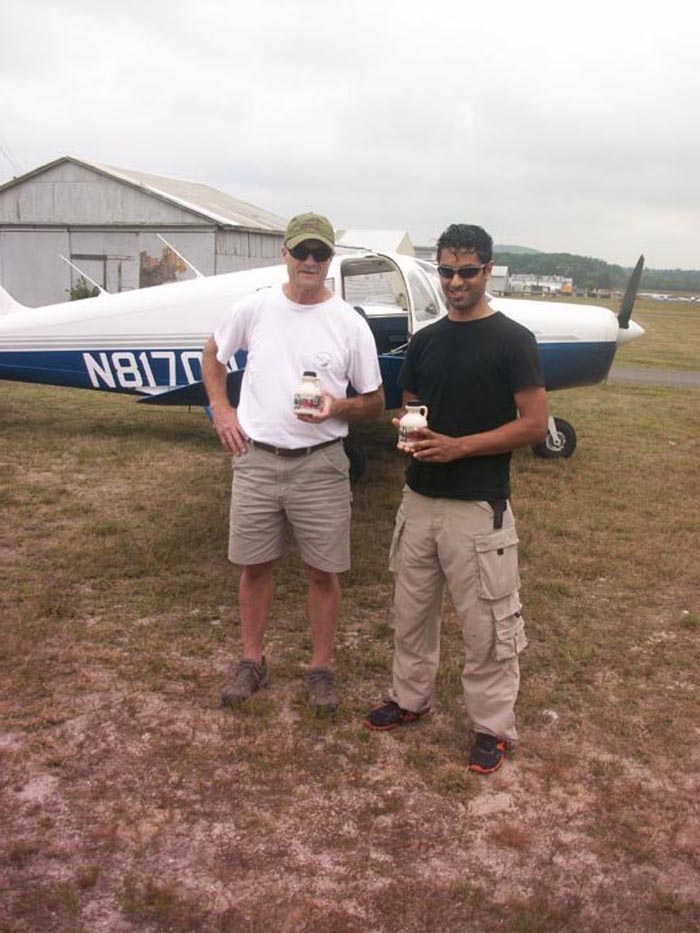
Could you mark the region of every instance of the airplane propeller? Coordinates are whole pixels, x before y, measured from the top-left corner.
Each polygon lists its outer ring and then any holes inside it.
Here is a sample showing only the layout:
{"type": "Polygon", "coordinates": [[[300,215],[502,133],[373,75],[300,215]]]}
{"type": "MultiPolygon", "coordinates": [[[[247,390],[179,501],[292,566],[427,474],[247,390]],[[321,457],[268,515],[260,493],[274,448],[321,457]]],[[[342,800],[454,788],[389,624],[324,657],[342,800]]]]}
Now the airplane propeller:
{"type": "Polygon", "coordinates": [[[628,329],[630,325],[630,320],[638,290],[644,263],[644,256],[640,255],[636,265],[628,282],[623,296],[618,314],[619,327],[623,329],[628,329]]]}

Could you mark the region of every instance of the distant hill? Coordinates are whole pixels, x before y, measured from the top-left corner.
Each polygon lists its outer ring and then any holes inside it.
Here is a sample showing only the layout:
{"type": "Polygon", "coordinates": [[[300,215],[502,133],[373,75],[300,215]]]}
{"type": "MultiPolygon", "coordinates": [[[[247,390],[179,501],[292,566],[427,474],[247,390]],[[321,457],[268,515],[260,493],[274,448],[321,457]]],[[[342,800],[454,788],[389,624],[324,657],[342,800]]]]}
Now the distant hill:
{"type": "MultiPolygon", "coordinates": [[[[508,265],[509,273],[527,273],[543,275],[559,275],[572,279],[576,288],[586,289],[592,288],[624,289],[632,269],[604,262],[603,260],[566,253],[544,253],[520,247],[513,248],[494,246],[494,259],[498,265],[508,265]]],[[[652,291],[700,291],[700,270],[644,270],[639,288],[652,291]]]]}
{"type": "Polygon", "coordinates": [[[525,254],[537,254],[541,251],[527,247],[514,245],[494,245],[494,253],[525,254]]]}

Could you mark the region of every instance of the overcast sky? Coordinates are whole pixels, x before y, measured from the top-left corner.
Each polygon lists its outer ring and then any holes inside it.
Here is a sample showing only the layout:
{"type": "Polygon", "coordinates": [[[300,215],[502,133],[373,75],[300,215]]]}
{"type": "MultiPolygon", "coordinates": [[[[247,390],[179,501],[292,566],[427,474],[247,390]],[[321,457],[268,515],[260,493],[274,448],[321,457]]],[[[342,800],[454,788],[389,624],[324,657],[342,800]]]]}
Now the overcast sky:
{"type": "Polygon", "coordinates": [[[336,226],[407,229],[414,243],[429,243],[450,222],[481,223],[497,242],[592,256],[630,267],[642,251],[650,268],[700,268],[700,12],[687,3],[609,0],[570,4],[552,0],[489,3],[374,0],[188,0],[124,0],[107,6],[91,0],[0,0],[0,183],[64,155],[203,182],[285,217],[311,208],[328,214],[336,226]]]}

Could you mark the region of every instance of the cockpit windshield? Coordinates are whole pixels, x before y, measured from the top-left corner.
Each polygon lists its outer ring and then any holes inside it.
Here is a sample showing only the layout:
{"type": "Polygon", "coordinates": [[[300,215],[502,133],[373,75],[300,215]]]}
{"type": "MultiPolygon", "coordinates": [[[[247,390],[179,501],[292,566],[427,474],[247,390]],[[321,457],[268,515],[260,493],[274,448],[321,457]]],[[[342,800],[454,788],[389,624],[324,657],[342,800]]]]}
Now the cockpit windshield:
{"type": "Polygon", "coordinates": [[[413,299],[415,323],[420,325],[428,323],[442,315],[446,310],[441,298],[441,289],[436,268],[433,264],[418,260],[416,269],[409,272],[409,283],[413,299]]]}

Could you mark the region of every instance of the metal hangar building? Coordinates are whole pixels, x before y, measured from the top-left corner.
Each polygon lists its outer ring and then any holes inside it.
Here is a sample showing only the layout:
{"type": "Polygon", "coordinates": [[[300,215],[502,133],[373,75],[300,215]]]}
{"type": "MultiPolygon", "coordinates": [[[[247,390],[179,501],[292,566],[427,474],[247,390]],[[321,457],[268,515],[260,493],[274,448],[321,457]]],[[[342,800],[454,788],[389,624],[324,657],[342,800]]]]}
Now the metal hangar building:
{"type": "Polygon", "coordinates": [[[30,307],[66,301],[86,277],[112,293],[191,277],[195,274],[183,259],[206,276],[279,263],[285,219],[203,184],[104,165],[64,156],[0,186],[0,283],[16,299],[30,307]],[[170,248],[158,237],[160,233],[175,249],[170,248]]]}

